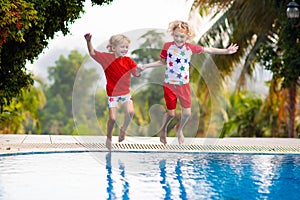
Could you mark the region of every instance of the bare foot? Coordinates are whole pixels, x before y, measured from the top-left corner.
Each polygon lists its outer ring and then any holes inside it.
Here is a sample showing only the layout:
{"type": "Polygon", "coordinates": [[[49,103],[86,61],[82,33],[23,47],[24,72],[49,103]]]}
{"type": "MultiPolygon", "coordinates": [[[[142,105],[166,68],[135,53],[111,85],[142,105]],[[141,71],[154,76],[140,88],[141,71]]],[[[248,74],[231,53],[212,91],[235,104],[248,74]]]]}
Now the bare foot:
{"type": "Polygon", "coordinates": [[[178,141],[180,145],[184,143],[184,136],[182,131],[179,133],[177,133],[178,141]]]}
{"type": "Polygon", "coordinates": [[[162,142],[165,146],[167,144],[166,135],[166,133],[162,131],[161,130],[160,137],[160,142],[162,142]]]}
{"type": "Polygon", "coordinates": [[[112,143],[111,138],[107,138],[106,141],[106,147],[107,147],[109,151],[111,151],[112,143]]]}
{"type": "Polygon", "coordinates": [[[120,129],[120,132],[118,141],[121,142],[125,139],[125,133],[126,135],[125,131],[122,130],[122,126],[120,129]]]}

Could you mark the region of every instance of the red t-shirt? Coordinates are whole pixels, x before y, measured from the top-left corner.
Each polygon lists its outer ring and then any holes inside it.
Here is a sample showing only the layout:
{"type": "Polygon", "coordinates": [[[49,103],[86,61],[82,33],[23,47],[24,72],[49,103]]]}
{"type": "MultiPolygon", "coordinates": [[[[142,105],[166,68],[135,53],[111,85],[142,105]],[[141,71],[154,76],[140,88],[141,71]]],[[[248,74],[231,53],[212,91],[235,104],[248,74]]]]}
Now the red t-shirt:
{"type": "Polygon", "coordinates": [[[134,60],[133,60],[129,57],[125,56],[117,58],[115,56],[113,53],[101,52],[95,51],[95,55],[92,55],[92,59],[93,58],[101,65],[104,70],[104,71],[106,78],[107,83],[106,87],[106,91],[108,96],[118,96],[125,95],[129,93],[130,93],[130,82],[131,74],[135,75],[136,73],[136,67],[137,65],[134,60]]]}

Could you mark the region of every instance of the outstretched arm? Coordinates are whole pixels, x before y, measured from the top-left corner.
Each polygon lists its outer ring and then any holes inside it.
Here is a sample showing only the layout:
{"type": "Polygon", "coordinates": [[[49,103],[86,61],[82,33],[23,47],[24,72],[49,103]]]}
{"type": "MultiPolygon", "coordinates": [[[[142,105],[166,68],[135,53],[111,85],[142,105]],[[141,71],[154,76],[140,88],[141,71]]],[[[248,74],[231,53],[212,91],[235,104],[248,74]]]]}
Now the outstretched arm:
{"type": "Polygon", "coordinates": [[[239,47],[237,44],[231,44],[228,48],[224,49],[210,47],[208,48],[204,48],[204,53],[213,54],[231,54],[236,53],[239,47]]]}
{"type": "Polygon", "coordinates": [[[161,60],[146,64],[145,64],[141,66],[138,67],[142,70],[142,71],[148,68],[155,67],[160,67],[166,65],[166,59],[161,59],[161,60]]]}
{"type": "Polygon", "coordinates": [[[87,43],[88,50],[90,55],[95,55],[95,49],[94,49],[92,44],[91,41],[92,35],[89,33],[88,33],[84,35],[85,39],[86,39],[87,43]]]}

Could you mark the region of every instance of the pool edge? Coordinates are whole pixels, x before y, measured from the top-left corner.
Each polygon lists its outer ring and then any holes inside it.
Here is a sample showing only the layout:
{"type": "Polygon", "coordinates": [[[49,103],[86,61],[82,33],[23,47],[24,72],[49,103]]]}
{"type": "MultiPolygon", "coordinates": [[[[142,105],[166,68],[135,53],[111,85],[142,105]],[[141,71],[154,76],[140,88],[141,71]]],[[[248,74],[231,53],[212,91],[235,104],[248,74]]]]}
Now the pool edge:
{"type": "MultiPolygon", "coordinates": [[[[121,143],[116,142],[118,138],[114,135],[113,139],[112,152],[121,152],[125,151],[130,152],[172,152],[207,153],[241,153],[276,154],[300,154],[300,140],[296,138],[213,138],[186,138],[184,146],[177,144],[177,138],[167,138],[169,143],[170,144],[164,145],[159,142],[159,138],[155,137],[128,137],[121,143]]],[[[108,151],[105,146],[105,136],[82,136],[50,135],[24,135],[12,134],[8,135],[4,134],[0,134],[0,155],[8,155],[41,152],[55,152],[75,152],[108,151]]]]}

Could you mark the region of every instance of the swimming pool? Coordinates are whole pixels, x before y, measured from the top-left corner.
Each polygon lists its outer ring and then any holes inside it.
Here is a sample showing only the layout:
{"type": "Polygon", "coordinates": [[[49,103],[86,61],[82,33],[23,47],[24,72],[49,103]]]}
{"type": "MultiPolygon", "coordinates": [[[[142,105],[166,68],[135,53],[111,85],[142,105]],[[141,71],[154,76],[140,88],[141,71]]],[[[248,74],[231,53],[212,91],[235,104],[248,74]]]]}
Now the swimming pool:
{"type": "Polygon", "coordinates": [[[283,155],[273,154],[247,154],[217,153],[174,153],[120,152],[74,152],[70,153],[65,152],[61,153],[38,153],[0,156],[0,200],[27,200],[70,199],[74,200],[115,199],[188,199],[287,199],[299,199],[300,179],[300,156],[291,154],[283,155]]]}

